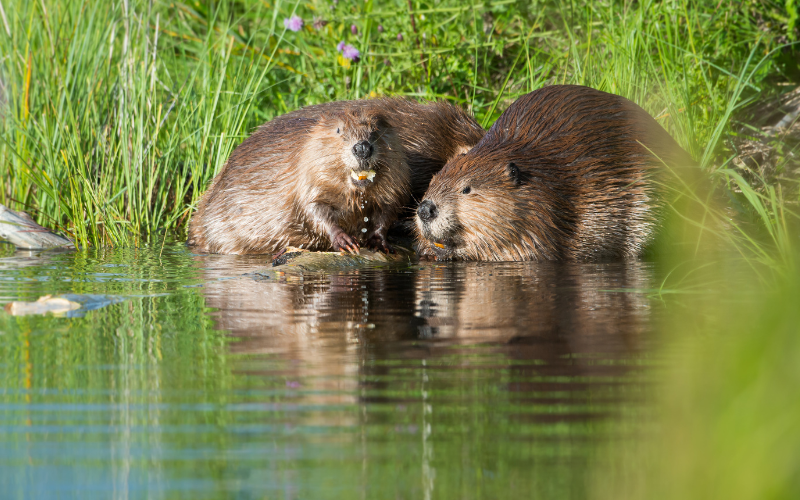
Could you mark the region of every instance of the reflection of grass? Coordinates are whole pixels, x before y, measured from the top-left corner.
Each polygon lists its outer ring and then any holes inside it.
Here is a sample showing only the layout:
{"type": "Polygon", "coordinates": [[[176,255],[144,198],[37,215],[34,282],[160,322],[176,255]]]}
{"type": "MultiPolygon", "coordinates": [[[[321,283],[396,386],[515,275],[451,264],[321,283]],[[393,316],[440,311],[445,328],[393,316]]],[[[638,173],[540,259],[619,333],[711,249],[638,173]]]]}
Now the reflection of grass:
{"type": "MultiPolygon", "coordinates": [[[[38,222],[61,225],[83,244],[135,244],[158,233],[184,227],[200,194],[232,150],[258,123],[298,107],[329,100],[391,94],[448,99],[471,108],[481,122],[489,126],[516,96],[549,83],[581,83],[623,95],[645,106],[709,171],[728,157],[718,155],[733,113],[769,88],[764,79],[781,71],[795,71],[778,46],[787,21],[782,4],[766,8],[755,2],[641,2],[636,4],[540,2],[532,6],[501,1],[469,5],[451,0],[433,4],[400,1],[332,4],[321,0],[293,3],[230,0],[216,3],[120,2],[62,2],[46,8],[37,3],[15,0],[4,2],[8,28],[0,23],[0,77],[7,83],[8,109],[0,123],[0,202],[38,210],[38,222]],[[342,40],[361,51],[358,63],[340,64],[336,44],[342,40]],[[306,21],[301,32],[284,32],[283,20],[294,12],[306,21]],[[314,18],[324,18],[328,25],[313,27],[314,18]]],[[[753,198],[744,187],[742,200],[768,226],[774,245],[786,246],[781,193],[773,200],[753,198]]]]}

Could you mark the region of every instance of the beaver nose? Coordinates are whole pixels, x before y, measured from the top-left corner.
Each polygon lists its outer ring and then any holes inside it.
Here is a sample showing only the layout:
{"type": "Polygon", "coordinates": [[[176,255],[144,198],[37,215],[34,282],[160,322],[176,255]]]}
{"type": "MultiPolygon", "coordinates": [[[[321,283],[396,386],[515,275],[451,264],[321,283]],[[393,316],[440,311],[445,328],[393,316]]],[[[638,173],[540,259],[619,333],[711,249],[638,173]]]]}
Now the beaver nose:
{"type": "Polygon", "coordinates": [[[373,152],[373,148],[369,141],[363,140],[356,143],[353,147],[353,152],[356,157],[362,159],[366,159],[370,157],[373,152]]]}
{"type": "Polygon", "coordinates": [[[438,216],[438,210],[436,206],[432,201],[428,200],[424,200],[418,207],[417,213],[421,220],[425,222],[429,222],[434,219],[438,216]]]}

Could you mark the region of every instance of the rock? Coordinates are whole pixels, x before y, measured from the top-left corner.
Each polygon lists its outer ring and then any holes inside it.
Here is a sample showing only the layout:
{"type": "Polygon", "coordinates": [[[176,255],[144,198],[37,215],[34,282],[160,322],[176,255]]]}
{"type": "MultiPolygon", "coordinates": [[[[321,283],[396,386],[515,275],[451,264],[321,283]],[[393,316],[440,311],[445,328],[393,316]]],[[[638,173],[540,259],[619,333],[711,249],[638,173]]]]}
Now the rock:
{"type": "Polygon", "coordinates": [[[75,249],[74,244],[68,238],[58,235],[38,224],[25,212],[16,212],[0,204],[0,239],[8,241],[21,249],[42,250],[40,249],[63,248],[75,249]]]}

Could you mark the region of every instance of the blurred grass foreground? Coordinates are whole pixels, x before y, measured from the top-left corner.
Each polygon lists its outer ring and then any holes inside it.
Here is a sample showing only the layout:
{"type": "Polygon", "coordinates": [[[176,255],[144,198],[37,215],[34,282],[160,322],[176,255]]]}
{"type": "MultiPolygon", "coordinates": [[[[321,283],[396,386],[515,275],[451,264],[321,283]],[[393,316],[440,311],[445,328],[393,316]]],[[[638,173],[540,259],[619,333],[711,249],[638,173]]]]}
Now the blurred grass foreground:
{"type": "Polygon", "coordinates": [[[0,204],[30,212],[40,224],[63,231],[83,246],[144,246],[176,233],[180,239],[197,200],[235,146],[260,123],[301,106],[334,100],[396,95],[449,100],[470,110],[487,128],[517,96],[552,83],[578,83],[625,96],[646,108],[698,161],[728,206],[681,215],[696,243],[662,259],[672,271],[657,294],[677,290],[687,295],[672,312],[664,336],[668,361],[653,384],[658,416],[651,432],[637,445],[611,445],[616,459],[597,465],[596,490],[598,498],[800,498],[800,403],[794,392],[800,383],[800,279],[796,264],[799,191],[796,145],[780,135],[771,138],[760,135],[770,113],[768,105],[800,85],[798,1],[675,1],[529,2],[502,0],[467,3],[456,1],[307,1],[291,3],[252,0],[208,2],[124,1],[42,1],[0,0],[0,204]],[[753,136],[776,151],[769,172],[741,161],[740,146],[753,136]],[[728,226],[706,225],[709,213],[728,226]]]}
{"type": "Polygon", "coordinates": [[[659,369],[653,385],[655,424],[643,433],[643,440],[612,444],[595,469],[596,498],[699,499],[719,498],[736,499],[791,499],[800,496],[800,403],[793,394],[800,381],[800,275],[795,273],[766,293],[756,288],[742,289],[749,281],[724,279],[726,269],[718,267],[708,275],[717,276],[716,292],[694,295],[670,315],[673,320],[664,326],[666,363],[659,369]]]}

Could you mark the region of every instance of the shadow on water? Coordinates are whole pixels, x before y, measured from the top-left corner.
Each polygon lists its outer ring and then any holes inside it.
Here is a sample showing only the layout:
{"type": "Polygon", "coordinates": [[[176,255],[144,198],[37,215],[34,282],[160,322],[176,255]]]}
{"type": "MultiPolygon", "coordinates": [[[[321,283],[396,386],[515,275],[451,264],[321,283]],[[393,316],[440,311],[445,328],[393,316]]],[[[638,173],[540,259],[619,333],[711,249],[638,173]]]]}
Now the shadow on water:
{"type": "Polygon", "coordinates": [[[160,251],[77,253],[47,257],[26,267],[10,255],[0,263],[0,295],[5,300],[32,300],[44,293],[105,293],[128,298],[80,318],[2,317],[0,341],[0,486],[14,498],[84,498],[87,490],[105,498],[449,498],[586,497],[588,469],[604,442],[635,431],[648,412],[642,402],[661,303],[647,295],[658,275],[653,265],[644,262],[567,265],[520,263],[490,264],[428,264],[265,279],[246,274],[266,267],[263,258],[192,255],[177,244],[160,251]]]}

